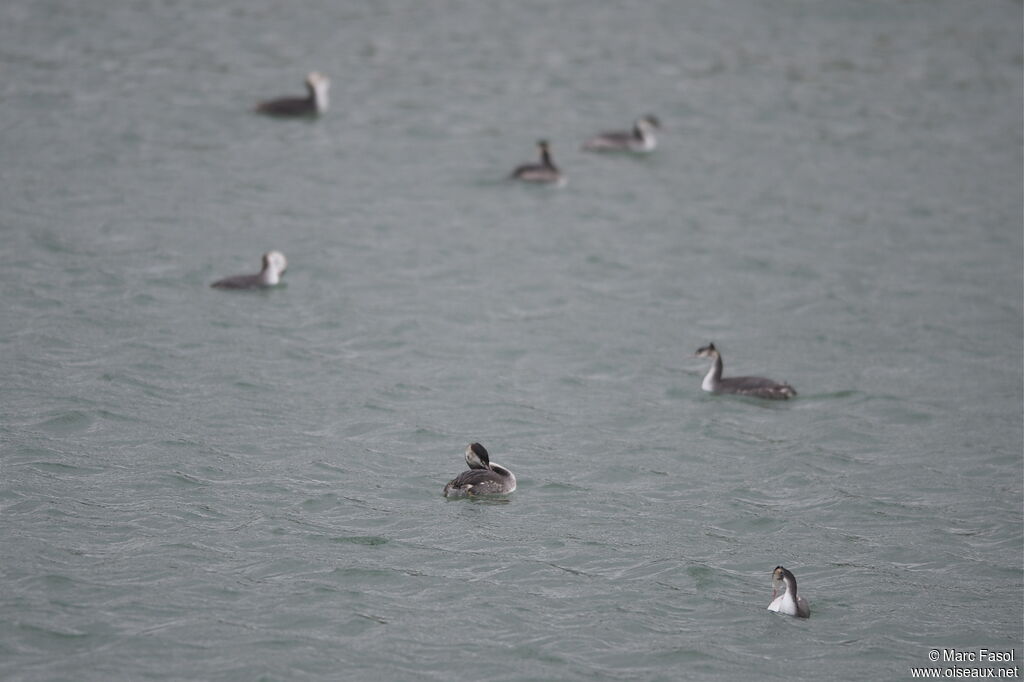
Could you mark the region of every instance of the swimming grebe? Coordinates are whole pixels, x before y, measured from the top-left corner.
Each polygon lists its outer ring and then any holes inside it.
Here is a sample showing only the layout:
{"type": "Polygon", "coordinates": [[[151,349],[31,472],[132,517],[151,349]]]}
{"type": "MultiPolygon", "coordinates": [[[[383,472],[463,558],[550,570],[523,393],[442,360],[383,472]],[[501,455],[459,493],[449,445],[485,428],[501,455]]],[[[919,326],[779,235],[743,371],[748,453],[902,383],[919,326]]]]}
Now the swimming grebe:
{"type": "Polygon", "coordinates": [[[653,131],[660,128],[660,121],[654,115],[647,115],[637,119],[631,131],[611,131],[601,133],[586,141],[581,148],[591,151],[628,151],[640,153],[652,152],[658,144],[653,131]]]}
{"type": "Polygon", "coordinates": [[[446,484],[443,495],[450,498],[456,497],[473,496],[484,494],[503,494],[515,491],[517,485],[515,476],[506,468],[489,460],[489,455],[486,449],[480,444],[475,442],[467,446],[465,453],[466,460],[469,470],[460,473],[457,477],[446,484]]]}
{"type": "Polygon", "coordinates": [[[540,154],[539,163],[521,165],[514,170],[510,177],[522,181],[538,183],[561,183],[564,179],[558,168],[553,164],[550,153],[549,144],[546,140],[541,140],[536,143],[540,154]]]}
{"type": "Polygon", "coordinates": [[[226,278],[214,282],[210,287],[226,289],[250,289],[271,287],[278,284],[287,267],[287,262],[284,255],[278,251],[269,251],[262,256],[262,268],[259,274],[251,275],[239,275],[226,278]]]}
{"type": "Polygon", "coordinates": [[[329,104],[328,94],[330,83],[328,78],[317,72],[312,72],[306,77],[305,84],[309,94],[305,97],[287,97],[262,102],[257,105],[256,110],[261,113],[273,116],[290,117],[321,115],[327,111],[329,104]]]}
{"type": "Polygon", "coordinates": [[[797,585],[795,577],[790,571],[781,566],[777,566],[773,572],[772,581],[773,587],[771,604],[767,607],[770,611],[804,618],[808,618],[810,614],[809,606],[806,600],[797,594],[797,585]]]}
{"type": "Polygon", "coordinates": [[[786,399],[796,396],[797,392],[792,386],[761,377],[734,377],[722,378],[723,364],[721,356],[712,342],[710,344],[697,350],[696,355],[713,359],[713,363],[702,384],[702,389],[707,392],[733,394],[769,399],[786,399]]]}

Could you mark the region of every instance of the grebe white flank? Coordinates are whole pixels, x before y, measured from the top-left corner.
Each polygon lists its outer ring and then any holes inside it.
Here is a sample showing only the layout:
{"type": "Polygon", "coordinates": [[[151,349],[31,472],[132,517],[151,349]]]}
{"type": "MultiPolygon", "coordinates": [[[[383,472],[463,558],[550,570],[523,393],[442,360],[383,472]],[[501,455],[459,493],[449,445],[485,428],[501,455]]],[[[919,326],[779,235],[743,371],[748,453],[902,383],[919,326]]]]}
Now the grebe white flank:
{"type": "Polygon", "coordinates": [[[489,460],[489,455],[486,449],[480,444],[475,442],[467,446],[465,453],[466,460],[469,470],[460,473],[457,477],[446,484],[443,493],[448,498],[474,496],[484,494],[501,494],[514,492],[517,485],[515,476],[506,468],[489,460]]]}
{"type": "Polygon", "coordinates": [[[702,389],[707,392],[733,394],[769,399],[786,399],[796,396],[797,392],[792,386],[765,378],[753,376],[722,378],[723,364],[721,356],[712,342],[708,345],[697,350],[696,356],[711,358],[713,363],[702,383],[702,389]]]}
{"type": "Polygon", "coordinates": [[[794,575],[782,566],[778,566],[773,570],[772,582],[773,586],[771,602],[767,608],[771,611],[803,618],[808,618],[810,614],[809,606],[806,600],[797,594],[797,583],[794,575]]]}
{"type": "Polygon", "coordinates": [[[250,275],[238,275],[222,279],[213,283],[210,287],[226,289],[250,289],[270,287],[278,284],[287,267],[286,257],[280,251],[269,251],[262,256],[262,269],[258,274],[250,275]]]}

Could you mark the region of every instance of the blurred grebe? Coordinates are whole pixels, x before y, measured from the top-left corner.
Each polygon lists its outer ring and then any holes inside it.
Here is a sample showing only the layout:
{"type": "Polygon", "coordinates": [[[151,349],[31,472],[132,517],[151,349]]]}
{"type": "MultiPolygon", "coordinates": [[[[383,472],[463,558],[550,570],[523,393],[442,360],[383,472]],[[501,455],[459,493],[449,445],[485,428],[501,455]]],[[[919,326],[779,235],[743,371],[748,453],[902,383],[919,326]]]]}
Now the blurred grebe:
{"type": "Polygon", "coordinates": [[[647,115],[637,119],[631,131],[611,131],[601,133],[586,141],[581,148],[591,151],[628,151],[640,153],[652,152],[657,147],[657,141],[653,131],[660,128],[660,121],[654,115],[647,115]]]}
{"type": "Polygon", "coordinates": [[[537,144],[540,156],[539,163],[521,165],[514,170],[510,177],[522,181],[538,183],[562,183],[564,179],[558,168],[554,164],[551,158],[549,144],[546,140],[539,140],[537,144]]]}
{"type": "Polygon", "coordinates": [[[292,117],[318,115],[324,114],[329,106],[329,98],[328,94],[330,83],[328,78],[317,72],[312,72],[306,77],[305,84],[309,94],[305,97],[288,97],[270,100],[259,103],[256,108],[258,112],[273,116],[292,117]]]}
{"type": "Polygon", "coordinates": [[[215,288],[230,289],[249,289],[270,287],[278,284],[287,267],[287,262],[284,255],[278,251],[269,251],[262,256],[262,269],[258,274],[250,275],[239,275],[226,278],[214,282],[211,286],[215,288]]]}

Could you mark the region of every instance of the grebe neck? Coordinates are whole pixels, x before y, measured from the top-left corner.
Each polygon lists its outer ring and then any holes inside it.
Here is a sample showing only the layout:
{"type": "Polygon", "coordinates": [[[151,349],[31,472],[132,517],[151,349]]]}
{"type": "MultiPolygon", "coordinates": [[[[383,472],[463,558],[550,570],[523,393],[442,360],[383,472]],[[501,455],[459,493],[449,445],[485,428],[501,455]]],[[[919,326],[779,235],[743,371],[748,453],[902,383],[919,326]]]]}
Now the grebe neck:
{"type": "Polygon", "coordinates": [[[260,275],[261,280],[265,286],[272,286],[278,284],[280,281],[280,274],[276,267],[269,265],[263,269],[260,275]]]}
{"type": "Polygon", "coordinates": [[[323,82],[319,82],[306,84],[309,92],[308,101],[311,103],[318,114],[323,114],[329,109],[329,100],[328,87],[323,82]]]}
{"type": "Polygon", "coordinates": [[[709,392],[713,392],[720,383],[723,371],[723,362],[720,355],[716,355],[712,365],[705,377],[702,384],[702,390],[709,392]]]}
{"type": "Polygon", "coordinates": [[[552,161],[549,150],[545,148],[541,150],[541,164],[547,168],[554,169],[556,168],[552,161]]]}

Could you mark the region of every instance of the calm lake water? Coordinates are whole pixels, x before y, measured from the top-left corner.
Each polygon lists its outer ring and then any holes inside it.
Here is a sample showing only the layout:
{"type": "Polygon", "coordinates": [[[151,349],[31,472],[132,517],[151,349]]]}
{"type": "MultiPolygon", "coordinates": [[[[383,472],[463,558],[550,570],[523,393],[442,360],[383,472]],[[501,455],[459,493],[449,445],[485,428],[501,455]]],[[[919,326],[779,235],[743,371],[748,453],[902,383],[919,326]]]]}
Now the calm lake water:
{"type": "Polygon", "coordinates": [[[1022,659],[1022,494],[1022,2],[1005,0],[650,2],[267,2],[11,0],[0,5],[0,288],[0,677],[6,680],[450,680],[906,680],[934,648],[1012,650],[1022,659]],[[440,493],[474,440],[517,474],[520,489],[506,499],[446,501],[440,493]],[[761,374],[794,384],[798,399],[772,404],[703,393],[707,362],[692,355],[711,340],[722,350],[727,374],[761,374]],[[318,121],[276,121],[251,113],[257,99],[300,92],[308,70],[331,76],[331,111],[318,121]],[[651,156],[602,156],[579,151],[583,138],[653,112],[664,123],[651,156]],[[213,279],[257,270],[260,254],[276,248],[289,257],[284,286],[263,293],[210,290],[213,279]],[[570,182],[563,188],[519,186],[504,179],[514,165],[533,159],[536,139],[546,138],[570,182]],[[808,621],[767,613],[774,566],[792,570],[813,611],[808,621]]]}

